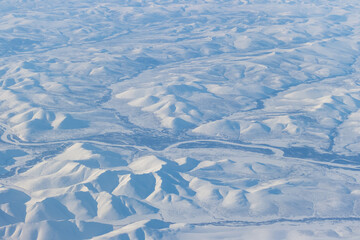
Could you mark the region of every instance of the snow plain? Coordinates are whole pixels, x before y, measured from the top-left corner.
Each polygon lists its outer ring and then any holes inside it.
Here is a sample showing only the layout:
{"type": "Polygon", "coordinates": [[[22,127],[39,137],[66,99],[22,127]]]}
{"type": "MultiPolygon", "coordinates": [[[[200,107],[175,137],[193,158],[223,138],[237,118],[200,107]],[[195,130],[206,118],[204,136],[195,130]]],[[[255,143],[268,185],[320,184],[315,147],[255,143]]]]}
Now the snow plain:
{"type": "Polygon", "coordinates": [[[360,233],[360,39],[360,7],[356,0],[331,1],[325,0],[155,0],[147,1],[83,0],[79,1],[2,0],[0,11],[0,239],[7,239],[262,239],[359,239],[360,233]]]}

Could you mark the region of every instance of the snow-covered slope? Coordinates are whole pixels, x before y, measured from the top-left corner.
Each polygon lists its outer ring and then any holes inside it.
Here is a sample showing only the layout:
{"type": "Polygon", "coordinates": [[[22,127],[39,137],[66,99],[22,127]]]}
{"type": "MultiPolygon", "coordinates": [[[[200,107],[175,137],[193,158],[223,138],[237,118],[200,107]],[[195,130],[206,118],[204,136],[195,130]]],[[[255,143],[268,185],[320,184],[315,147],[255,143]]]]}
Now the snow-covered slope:
{"type": "Polygon", "coordinates": [[[181,0],[119,1],[109,0],[47,1],[2,0],[0,9],[0,239],[310,239],[358,239],[360,219],[360,17],[360,8],[356,0],[333,1],[319,0],[208,0],[185,1],[181,0]]]}

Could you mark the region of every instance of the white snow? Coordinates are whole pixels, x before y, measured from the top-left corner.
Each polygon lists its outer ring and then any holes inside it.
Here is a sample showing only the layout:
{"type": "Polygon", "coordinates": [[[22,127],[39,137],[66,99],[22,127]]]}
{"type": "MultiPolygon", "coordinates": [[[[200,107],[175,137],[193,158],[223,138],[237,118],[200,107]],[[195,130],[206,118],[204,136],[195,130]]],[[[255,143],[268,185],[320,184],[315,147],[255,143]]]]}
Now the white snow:
{"type": "Polygon", "coordinates": [[[42,240],[57,239],[271,239],[358,239],[360,235],[360,73],[360,32],[359,3],[354,0],[335,1],[319,0],[172,0],[122,1],[106,0],[32,1],[2,0],[0,11],[0,239],[42,240]]]}

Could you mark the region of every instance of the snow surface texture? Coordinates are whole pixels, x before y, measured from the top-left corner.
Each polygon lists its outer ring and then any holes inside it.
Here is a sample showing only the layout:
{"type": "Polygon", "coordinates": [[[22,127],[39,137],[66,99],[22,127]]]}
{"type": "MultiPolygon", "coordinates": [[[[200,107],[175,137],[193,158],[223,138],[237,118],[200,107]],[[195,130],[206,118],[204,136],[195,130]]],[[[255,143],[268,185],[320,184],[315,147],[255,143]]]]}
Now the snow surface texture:
{"type": "Polygon", "coordinates": [[[150,1],[80,0],[2,0],[0,8],[0,239],[237,239],[359,239],[360,233],[360,47],[360,4],[354,0],[333,1],[325,0],[156,0],[150,1]]]}

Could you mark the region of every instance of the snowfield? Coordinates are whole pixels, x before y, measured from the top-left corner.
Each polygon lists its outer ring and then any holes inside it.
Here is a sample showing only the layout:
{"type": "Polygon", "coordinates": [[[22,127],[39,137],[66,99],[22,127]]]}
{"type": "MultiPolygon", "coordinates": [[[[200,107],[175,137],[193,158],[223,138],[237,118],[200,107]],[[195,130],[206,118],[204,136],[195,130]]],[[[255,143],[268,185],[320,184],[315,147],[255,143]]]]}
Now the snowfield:
{"type": "Polygon", "coordinates": [[[65,0],[2,0],[0,9],[0,239],[40,240],[57,239],[247,239],[275,240],[314,239],[360,239],[360,7],[356,0],[333,1],[325,0],[133,0],[65,0]]]}

